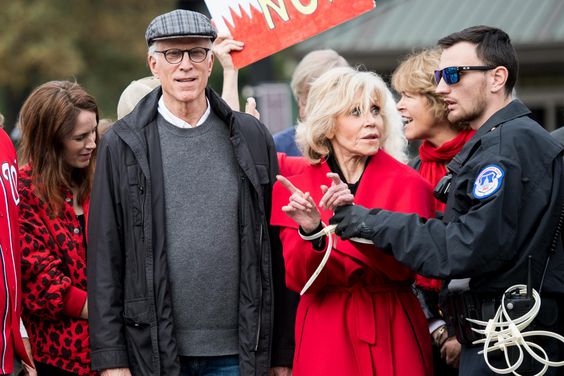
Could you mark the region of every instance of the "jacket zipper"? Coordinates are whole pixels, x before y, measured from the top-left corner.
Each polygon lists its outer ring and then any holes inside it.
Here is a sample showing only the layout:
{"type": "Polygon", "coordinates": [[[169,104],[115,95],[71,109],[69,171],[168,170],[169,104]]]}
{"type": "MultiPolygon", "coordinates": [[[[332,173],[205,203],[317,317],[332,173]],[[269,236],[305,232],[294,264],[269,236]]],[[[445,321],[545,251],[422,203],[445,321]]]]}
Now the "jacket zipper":
{"type": "Polygon", "coordinates": [[[144,189],[142,184],[140,183],[138,186],[139,191],[141,198],[141,207],[142,227],[142,232],[141,230],[142,242],[146,241],[145,240],[145,231],[144,227],[145,217],[144,211],[145,213],[145,206],[144,208],[145,202],[144,189]]]}
{"type": "MultiPolygon", "coordinates": [[[[258,349],[261,329],[262,319],[262,275],[261,271],[262,267],[262,241],[263,235],[262,231],[263,227],[261,223],[259,230],[259,258],[258,262],[259,284],[259,291],[260,297],[258,311],[258,322],[256,334],[255,338],[255,342],[254,351],[256,352],[258,349]]],[[[242,194],[241,207],[240,230],[242,234],[244,225],[244,213],[246,206],[246,195],[248,186],[246,177],[243,175],[241,177],[242,189],[241,187],[242,194]]]]}
{"type": "Polygon", "coordinates": [[[243,232],[244,226],[244,216],[245,204],[246,184],[246,178],[243,174],[241,177],[241,193],[242,191],[240,206],[241,204],[240,213],[239,224],[240,230],[240,234],[244,233],[243,232]]]}

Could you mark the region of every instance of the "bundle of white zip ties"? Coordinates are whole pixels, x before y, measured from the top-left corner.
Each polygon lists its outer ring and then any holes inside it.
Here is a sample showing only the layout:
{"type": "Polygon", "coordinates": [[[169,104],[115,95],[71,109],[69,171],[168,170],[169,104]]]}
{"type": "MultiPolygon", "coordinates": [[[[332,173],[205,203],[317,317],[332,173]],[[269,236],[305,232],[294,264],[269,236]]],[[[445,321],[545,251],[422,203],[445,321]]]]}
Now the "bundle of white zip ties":
{"type": "MultiPolygon", "coordinates": [[[[325,223],[321,222],[322,226],[323,226],[322,230],[314,234],[308,236],[301,234],[299,230],[297,231],[302,239],[309,241],[317,239],[323,236],[327,236],[327,248],[325,254],[320,263],[301,291],[300,295],[304,294],[314,282],[323,269],[329,258],[330,257],[333,244],[333,235],[335,231],[336,225],[331,225],[327,226],[325,223]]],[[[369,240],[361,238],[351,238],[350,240],[360,243],[367,244],[373,244],[373,242],[369,240]]]]}
{"type": "MultiPolygon", "coordinates": [[[[485,329],[478,329],[472,328],[472,330],[486,337],[480,340],[474,341],[473,344],[484,344],[483,350],[478,353],[483,355],[486,363],[491,370],[498,374],[507,374],[511,373],[520,376],[516,371],[523,361],[524,357],[524,349],[530,356],[543,365],[543,369],[533,376],[540,376],[545,374],[549,367],[559,367],[564,366],[564,361],[557,362],[549,360],[547,353],[542,347],[533,342],[527,341],[527,337],[538,336],[549,336],[564,343],[564,337],[558,334],[549,331],[537,330],[522,332],[535,318],[540,310],[541,300],[537,291],[532,289],[534,304],[530,310],[520,317],[511,319],[506,309],[504,292],[501,304],[493,318],[486,322],[467,318],[468,322],[485,327],[485,329]],[[504,352],[507,368],[496,368],[491,365],[488,358],[489,353],[498,350],[504,352]],[[519,356],[517,360],[514,364],[510,362],[507,349],[512,346],[516,346],[519,352],[519,356]]],[[[519,294],[524,295],[527,290],[526,285],[515,285],[506,290],[506,293],[515,289],[519,289],[519,294]]]]}

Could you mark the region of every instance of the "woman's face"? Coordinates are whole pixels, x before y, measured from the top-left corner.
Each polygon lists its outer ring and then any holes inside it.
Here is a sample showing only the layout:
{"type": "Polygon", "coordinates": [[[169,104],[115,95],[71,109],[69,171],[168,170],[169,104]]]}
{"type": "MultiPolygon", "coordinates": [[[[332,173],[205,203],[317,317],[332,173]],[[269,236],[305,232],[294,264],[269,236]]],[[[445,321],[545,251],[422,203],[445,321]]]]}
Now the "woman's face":
{"type": "Polygon", "coordinates": [[[403,92],[400,99],[397,104],[397,108],[403,119],[405,124],[404,131],[405,135],[408,140],[427,139],[433,135],[433,128],[438,122],[429,107],[428,99],[424,96],[425,95],[407,92],[403,92]]]}
{"type": "Polygon", "coordinates": [[[75,168],[87,168],[91,160],[93,150],[96,148],[96,130],[97,126],[96,115],[94,112],[83,110],[81,110],[78,116],[73,130],[70,135],[63,140],[64,151],[63,158],[65,163],[69,166],[75,168]]]}
{"type": "Polygon", "coordinates": [[[368,114],[361,114],[358,108],[353,109],[350,113],[337,116],[333,135],[329,139],[336,155],[349,156],[370,156],[376,154],[381,145],[381,140],[384,135],[384,121],[380,112],[380,106],[373,104],[368,114]]]}

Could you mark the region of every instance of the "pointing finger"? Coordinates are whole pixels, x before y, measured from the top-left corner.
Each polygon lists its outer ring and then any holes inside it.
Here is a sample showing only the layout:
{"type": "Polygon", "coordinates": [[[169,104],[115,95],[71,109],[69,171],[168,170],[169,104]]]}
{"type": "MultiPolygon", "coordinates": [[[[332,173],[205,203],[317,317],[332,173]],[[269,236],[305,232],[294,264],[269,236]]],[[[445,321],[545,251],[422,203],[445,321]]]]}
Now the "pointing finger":
{"type": "Polygon", "coordinates": [[[342,183],[343,183],[338,174],[336,173],[327,173],[327,175],[326,176],[332,180],[334,185],[338,185],[342,183]]]}
{"type": "Polygon", "coordinates": [[[299,189],[294,186],[288,179],[281,175],[277,175],[276,177],[278,182],[279,182],[291,193],[302,193],[299,189]]]}

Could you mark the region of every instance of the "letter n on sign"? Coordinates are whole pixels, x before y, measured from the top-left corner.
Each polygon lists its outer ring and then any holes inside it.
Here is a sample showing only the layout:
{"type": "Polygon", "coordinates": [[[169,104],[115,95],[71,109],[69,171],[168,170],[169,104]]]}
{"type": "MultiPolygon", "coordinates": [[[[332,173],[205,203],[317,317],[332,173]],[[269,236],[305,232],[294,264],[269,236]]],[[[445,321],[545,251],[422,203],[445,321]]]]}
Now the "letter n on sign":
{"type": "Polygon", "coordinates": [[[219,33],[231,34],[235,40],[243,41],[245,46],[242,52],[233,52],[233,59],[236,67],[241,68],[290,46],[295,44],[371,10],[375,8],[375,0],[206,0],[206,4],[219,33]]]}

